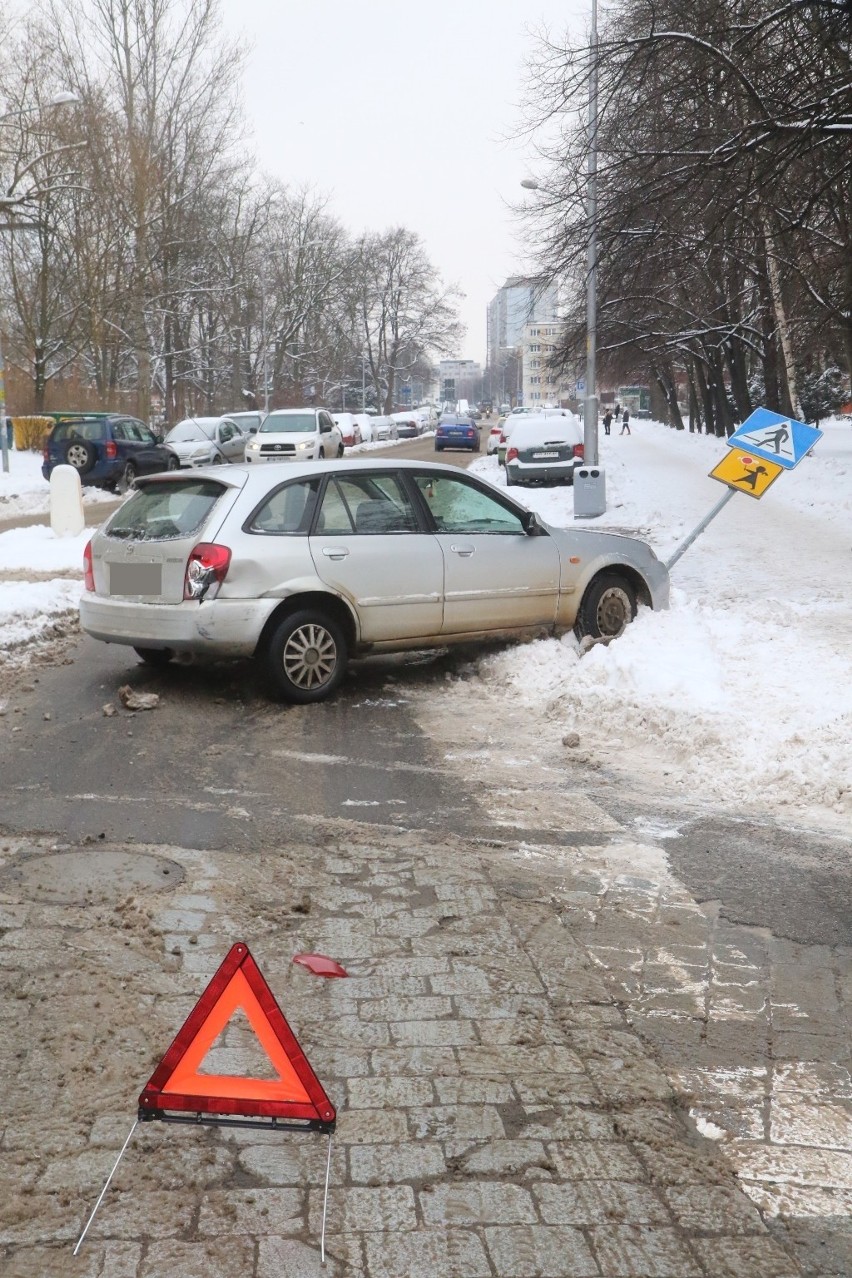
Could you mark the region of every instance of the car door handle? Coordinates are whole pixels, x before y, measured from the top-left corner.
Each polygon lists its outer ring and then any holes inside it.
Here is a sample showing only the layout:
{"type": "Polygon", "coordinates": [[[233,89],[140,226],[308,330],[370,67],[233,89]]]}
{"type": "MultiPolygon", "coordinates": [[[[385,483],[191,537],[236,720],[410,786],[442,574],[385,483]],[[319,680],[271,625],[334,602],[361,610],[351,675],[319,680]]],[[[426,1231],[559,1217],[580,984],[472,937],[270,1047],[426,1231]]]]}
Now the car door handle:
{"type": "Polygon", "coordinates": [[[475,547],[468,545],[461,545],[451,544],[450,549],[461,557],[469,557],[473,555],[475,550],[475,547]]]}
{"type": "Polygon", "coordinates": [[[344,560],[350,553],[348,549],[344,547],[322,547],[322,554],[326,557],[332,560],[344,560]]]}

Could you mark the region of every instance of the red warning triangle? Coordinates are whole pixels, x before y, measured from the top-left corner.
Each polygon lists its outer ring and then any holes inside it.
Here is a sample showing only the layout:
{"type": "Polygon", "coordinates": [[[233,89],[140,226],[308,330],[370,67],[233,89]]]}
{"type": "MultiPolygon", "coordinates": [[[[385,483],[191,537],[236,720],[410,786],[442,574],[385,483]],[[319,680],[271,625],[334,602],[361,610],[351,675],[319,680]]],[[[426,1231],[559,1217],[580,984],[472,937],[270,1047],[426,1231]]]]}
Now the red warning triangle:
{"type": "Polygon", "coordinates": [[[235,943],[168,1049],[139,1098],[140,1117],[157,1118],[164,1111],[175,1111],[279,1118],[308,1122],[327,1131],[334,1127],[335,1110],[313,1070],[245,943],[235,943]],[[237,1010],[245,1013],[276,1074],[274,1079],[198,1073],[210,1048],[237,1010]]]}

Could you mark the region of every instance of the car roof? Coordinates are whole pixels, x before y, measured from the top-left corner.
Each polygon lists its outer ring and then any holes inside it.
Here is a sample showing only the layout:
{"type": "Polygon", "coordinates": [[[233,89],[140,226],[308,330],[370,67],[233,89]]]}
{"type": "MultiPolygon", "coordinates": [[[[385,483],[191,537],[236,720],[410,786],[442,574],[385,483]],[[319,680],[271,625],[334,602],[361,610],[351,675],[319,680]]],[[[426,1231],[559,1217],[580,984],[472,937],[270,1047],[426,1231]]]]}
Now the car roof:
{"type": "MultiPolygon", "coordinates": [[[[307,478],[329,474],[344,474],[359,470],[390,473],[399,470],[439,472],[457,478],[467,473],[455,466],[444,463],[403,459],[372,459],[368,456],[353,458],[259,465],[244,463],[234,463],[228,466],[207,466],[194,468],[190,471],[159,472],[155,474],[137,478],[136,483],[139,488],[154,483],[196,482],[200,479],[212,479],[226,486],[242,488],[249,492],[253,491],[264,492],[289,478],[307,478]]],[[[482,476],[470,475],[472,479],[483,482],[482,476]]]]}

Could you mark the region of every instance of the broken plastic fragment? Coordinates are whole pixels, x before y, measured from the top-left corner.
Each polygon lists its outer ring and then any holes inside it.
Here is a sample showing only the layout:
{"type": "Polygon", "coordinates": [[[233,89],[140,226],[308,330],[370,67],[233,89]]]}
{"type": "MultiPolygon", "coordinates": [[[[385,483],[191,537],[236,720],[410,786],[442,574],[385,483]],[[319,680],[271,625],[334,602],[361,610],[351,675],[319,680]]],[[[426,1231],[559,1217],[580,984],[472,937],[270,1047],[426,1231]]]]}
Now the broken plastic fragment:
{"type": "Polygon", "coordinates": [[[328,978],[335,977],[347,977],[349,973],[338,963],[329,957],[319,954],[302,953],[294,955],[292,961],[306,968],[314,974],[328,978]]]}

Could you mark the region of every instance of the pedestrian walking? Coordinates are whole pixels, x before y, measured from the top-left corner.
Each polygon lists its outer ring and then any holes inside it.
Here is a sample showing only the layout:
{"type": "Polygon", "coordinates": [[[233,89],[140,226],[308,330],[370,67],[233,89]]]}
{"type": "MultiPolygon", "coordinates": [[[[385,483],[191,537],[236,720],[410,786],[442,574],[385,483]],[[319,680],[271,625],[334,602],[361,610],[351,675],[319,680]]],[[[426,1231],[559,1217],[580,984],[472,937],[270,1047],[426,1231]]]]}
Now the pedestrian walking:
{"type": "Polygon", "coordinates": [[[610,435],[611,431],[612,415],[608,410],[603,417],[603,422],[605,435],[610,435]]]}
{"type": "Polygon", "coordinates": [[[620,407],[620,403],[616,403],[613,412],[613,416],[616,422],[619,418],[621,410],[620,407]]]}
{"type": "Polygon", "coordinates": [[[622,428],[620,434],[627,433],[629,436],[631,433],[629,423],[629,409],[625,408],[622,417],[622,428]]]}

